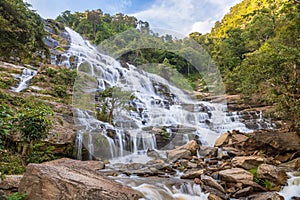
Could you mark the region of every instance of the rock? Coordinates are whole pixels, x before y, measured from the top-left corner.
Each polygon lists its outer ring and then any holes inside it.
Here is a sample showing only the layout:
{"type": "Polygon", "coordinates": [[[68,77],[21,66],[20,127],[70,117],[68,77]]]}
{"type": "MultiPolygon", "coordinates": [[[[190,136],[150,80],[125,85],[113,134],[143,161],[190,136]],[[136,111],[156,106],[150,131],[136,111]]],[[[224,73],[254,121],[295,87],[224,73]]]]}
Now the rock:
{"type": "Polygon", "coordinates": [[[216,147],[220,147],[224,144],[228,142],[228,137],[229,139],[230,134],[231,133],[227,132],[223,134],[216,140],[214,147],[215,146],[216,147]]]}
{"type": "Polygon", "coordinates": [[[257,169],[257,177],[260,179],[266,179],[270,181],[277,186],[277,185],[281,185],[282,186],[286,184],[287,180],[287,175],[285,171],[275,166],[266,164],[261,164],[257,169]]]}
{"type": "Polygon", "coordinates": [[[122,185],[104,176],[97,172],[99,165],[94,164],[95,161],[87,161],[89,162],[67,159],[58,160],[41,164],[29,164],[26,169],[26,172],[19,185],[19,192],[22,193],[27,194],[28,199],[33,200],[62,199],[70,200],[99,199],[107,200],[114,199],[116,200],[121,199],[130,199],[134,200],[143,197],[140,193],[128,187],[122,185]],[[92,167],[88,167],[91,163],[92,167]]]}
{"type": "Polygon", "coordinates": [[[3,179],[0,183],[0,189],[2,189],[6,195],[14,193],[18,191],[19,184],[23,176],[21,175],[6,175],[4,181],[3,179]]]}
{"type": "Polygon", "coordinates": [[[210,193],[208,197],[208,200],[222,200],[222,198],[212,193],[210,193]]]}
{"type": "Polygon", "coordinates": [[[235,167],[240,167],[245,169],[248,170],[255,168],[256,168],[260,165],[266,162],[266,159],[262,157],[258,156],[237,156],[232,159],[232,165],[235,167]]]}
{"type": "Polygon", "coordinates": [[[266,192],[264,193],[260,193],[252,195],[251,195],[248,197],[244,199],[251,200],[284,200],[284,197],[280,196],[278,193],[274,192],[266,192]]]}
{"type": "MultiPolygon", "coordinates": [[[[300,136],[295,132],[288,132],[284,130],[259,130],[261,131],[256,131],[248,134],[249,138],[247,142],[247,143],[244,144],[243,148],[247,149],[249,152],[262,151],[265,155],[279,158],[281,157],[286,159],[285,154],[292,154],[300,151],[300,136]]],[[[280,160],[278,161],[284,162],[287,160],[280,160]]]]}
{"type": "Polygon", "coordinates": [[[189,171],[182,175],[181,178],[182,179],[189,179],[200,178],[202,174],[203,175],[205,173],[205,169],[201,169],[201,170],[194,171],[193,169],[193,171],[189,171]]]}
{"type": "Polygon", "coordinates": [[[227,195],[216,189],[205,185],[203,185],[202,188],[205,192],[206,193],[214,194],[215,195],[221,198],[222,199],[228,199],[227,195]]]}
{"type": "Polygon", "coordinates": [[[228,182],[236,182],[234,183],[242,182],[240,183],[251,181],[253,180],[253,175],[249,172],[241,168],[232,168],[230,169],[219,171],[219,175],[221,179],[222,180],[228,182]]]}
{"type": "Polygon", "coordinates": [[[243,188],[244,189],[237,191],[234,195],[233,194],[234,198],[246,197],[253,193],[253,189],[250,185],[249,187],[243,188]]]}
{"type": "Polygon", "coordinates": [[[215,157],[217,154],[218,148],[214,147],[204,146],[200,146],[199,155],[203,157],[209,157],[207,158],[215,157]]]}
{"type": "Polygon", "coordinates": [[[184,145],[176,148],[177,149],[169,150],[167,152],[167,158],[171,161],[175,161],[179,159],[188,159],[197,154],[197,149],[198,151],[199,146],[197,142],[198,141],[192,140],[191,141],[184,145]]]}
{"type": "Polygon", "coordinates": [[[198,148],[199,150],[199,145],[196,140],[192,140],[190,141],[186,144],[178,148],[181,149],[186,149],[190,151],[193,156],[196,156],[197,154],[198,148]]]}
{"type": "Polygon", "coordinates": [[[203,175],[201,175],[201,179],[205,185],[209,186],[218,190],[222,192],[222,193],[226,193],[224,189],[216,180],[209,176],[203,175]]]}
{"type": "Polygon", "coordinates": [[[288,162],[280,164],[279,167],[280,167],[286,170],[287,171],[291,171],[296,170],[300,171],[300,157],[298,158],[297,158],[288,162]]]}
{"type": "Polygon", "coordinates": [[[191,157],[192,155],[190,151],[186,149],[173,149],[175,150],[171,150],[167,151],[167,158],[171,161],[175,161],[179,159],[187,159],[191,157]]]}
{"type": "Polygon", "coordinates": [[[245,152],[236,148],[232,147],[223,147],[223,150],[228,152],[227,153],[227,154],[232,157],[236,156],[240,156],[245,155],[245,152]]]}
{"type": "Polygon", "coordinates": [[[4,195],[5,195],[3,191],[1,189],[0,192],[0,200],[5,200],[4,195]]]}

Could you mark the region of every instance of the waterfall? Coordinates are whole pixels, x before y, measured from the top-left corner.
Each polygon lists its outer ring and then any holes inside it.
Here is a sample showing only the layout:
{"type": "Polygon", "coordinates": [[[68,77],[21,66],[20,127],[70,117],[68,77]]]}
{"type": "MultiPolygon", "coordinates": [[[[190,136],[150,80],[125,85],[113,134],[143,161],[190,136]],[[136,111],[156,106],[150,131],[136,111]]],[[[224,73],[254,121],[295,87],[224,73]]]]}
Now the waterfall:
{"type": "Polygon", "coordinates": [[[18,85],[17,87],[13,87],[12,90],[12,91],[16,92],[20,92],[28,87],[29,84],[32,79],[37,73],[37,71],[28,69],[29,68],[24,68],[21,75],[16,75],[16,77],[15,78],[20,80],[18,85]]]}
{"type": "Polygon", "coordinates": [[[66,31],[70,34],[71,42],[70,48],[62,57],[63,59],[61,64],[72,68],[76,67],[79,73],[74,88],[74,96],[73,100],[75,116],[75,122],[78,134],[77,140],[78,154],[78,159],[82,158],[81,148],[83,144],[89,152],[94,154],[93,156],[101,158],[112,158],[144,154],[150,149],[157,149],[155,134],[149,130],[154,127],[162,127],[168,129],[170,136],[180,132],[182,140],[186,141],[189,135],[193,135],[200,139],[203,144],[212,145],[218,136],[223,133],[235,129],[243,131],[250,131],[239,120],[237,112],[228,113],[226,103],[212,103],[193,99],[182,90],[169,83],[166,79],[154,74],[146,72],[129,63],[126,67],[122,67],[121,64],[111,57],[100,53],[97,49],[73,30],[66,28],[66,31]],[[116,109],[114,116],[114,126],[106,122],[103,122],[96,119],[96,109],[103,105],[96,102],[96,92],[105,90],[112,87],[119,87],[127,94],[131,94],[133,98],[125,98],[130,109],[116,109]]]}

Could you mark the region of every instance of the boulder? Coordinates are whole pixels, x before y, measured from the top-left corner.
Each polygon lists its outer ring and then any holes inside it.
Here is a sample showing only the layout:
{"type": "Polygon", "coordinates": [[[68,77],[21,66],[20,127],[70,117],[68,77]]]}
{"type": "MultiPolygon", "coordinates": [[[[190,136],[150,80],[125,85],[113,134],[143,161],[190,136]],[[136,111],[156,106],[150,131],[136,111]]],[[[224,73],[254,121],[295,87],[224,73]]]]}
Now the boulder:
{"type": "Polygon", "coordinates": [[[187,159],[191,157],[192,156],[190,151],[186,149],[173,149],[175,150],[171,150],[167,151],[167,157],[171,162],[174,161],[181,159],[187,159]]]}
{"type": "Polygon", "coordinates": [[[260,179],[266,179],[270,181],[277,186],[278,185],[282,185],[282,186],[286,184],[287,180],[287,176],[286,172],[278,167],[274,166],[275,165],[261,164],[257,169],[257,177],[260,179]]]}
{"type": "Polygon", "coordinates": [[[249,187],[244,188],[238,191],[233,195],[234,197],[235,198],[246,197],[253,193],[253,189],[250,185],[249,187]]]}
{"type": "Polygon", "coordinates": [[[26,172],[19,185],[19,192],[22,193],[27,194],[28,199],[33,200],[63,199],[68,200],[98,199],[109,200],[113,199],[117,200],[122,199],[130,199],[134,200],[143,197],[140,193],[115,181],[101,175],[101,174],[96,171],[104,166],[99,161],[82,161],[67,159],[61,159],[54,161],[48,162],[41,164],[29,164],[26,169],[26,172]]]}
{"type": "Polygon", "coordinates": [[[224,144],[228,142],[228,139],[231,134],[230,132],[227,132],[223,134],[218,138],[217,139],[215,142],[215,146],[214,144],[215,147],[220,147],[224,144]]]}
{"type": "Polygon", "coordinates": [[[296,170],[300,171],[300,157],[298,158],[297,158],[288,162],[280,164],[279,167],[280,167],[286,170],[287,171],[291,171],[296,170]]]}
{"type": "Polygon", "coordinates": [[[197,151],[199,147],[199,145],[196,140],[191,140],[186,144],[182,146],[176,148],[172,150],[168,150],[167,153],[167,158],[171,161],[175,161],[179,159],[188,159],[197,154],[197,151]]]}
{"type": "Polygon", "coordinates": [[[253,179],[253,175],[249,172],[241,168],[232,168],[230,169],[219,171],[219,175],[221,179],[222,180],[228,182],[242,183],[252,181],[253,179]]]}
{"type": "Polygon", "coordinates": [[[201,179],[205,185],[209,186],[218,190],[222,192],[222,193],[226,193],[224,189],[216,180],[209,176],[203,175],[201,175],[201,179]]]}
{"type": "Polygon", "coordinates": [[[196,170],[188,171],[180,177],[182,178],[180,179],[188,179],[201,178],[199,177],[205,173],[205,169],[202,169],[195,171],[196,170]]]}
{"type": "Polygon", "coordinates": [[[275,192],[266,192],[264,193],[260,193],[252,195],[251,195],[248,197],[244,199],[251,200],[284,200],[284,197],[283,197],[277,193],[275,192]]]}
{"type": "Polygon", "coordinates": [[[266,162],[266,159],[264,157],[258,156],[237,156],[232,159],[232,165],[235,167],[240,167],[245,169],[248,170],[255,168],[256,168],[260,165],[266,162]]]}

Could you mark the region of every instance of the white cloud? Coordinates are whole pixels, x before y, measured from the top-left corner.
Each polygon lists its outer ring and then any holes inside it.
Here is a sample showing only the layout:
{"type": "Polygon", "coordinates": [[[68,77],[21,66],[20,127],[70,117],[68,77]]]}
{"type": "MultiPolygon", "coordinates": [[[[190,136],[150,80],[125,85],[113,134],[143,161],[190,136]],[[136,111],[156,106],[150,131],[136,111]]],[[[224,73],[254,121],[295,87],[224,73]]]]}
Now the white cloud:
{"type": "Polygon", "coordinates": [[[156,0],[154,4],[149,9],[132,14],[141,20],[148,21],[152,27],[157,27],[163,29],[169,29],[173,31],[181,33],[183,35],[188,35],[189,33],[197,31],[202,33],[206,33],[210,31],[216,21],[221,19],[229,10],[230,7],[241,1],[241,0],[201,0],[187,0],[183,1],[173,0],[156,0]]]}

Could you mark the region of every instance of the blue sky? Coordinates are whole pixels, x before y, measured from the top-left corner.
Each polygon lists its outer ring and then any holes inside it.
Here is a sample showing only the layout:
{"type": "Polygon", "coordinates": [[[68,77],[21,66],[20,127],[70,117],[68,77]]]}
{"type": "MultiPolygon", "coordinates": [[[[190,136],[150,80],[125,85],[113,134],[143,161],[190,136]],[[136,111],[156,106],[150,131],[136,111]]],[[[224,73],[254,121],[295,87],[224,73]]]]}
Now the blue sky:
{"type": "Polygon", "coordinates": [[[91,10],[100,8],[104,12],[112,15],[119,12],[136,16],[139,20],[148,21],[153,29],[154,28],[168,30],[171,32],[176,32],[182,35],[186,35],[191,32],[196,31],[203,33],[209,32],[211,28],[217,20],[219,20],[229,11],[230,7],[240,2],[242,0],[24,0],[32,5],[32,9],[36,10],[43,18],[54,18],[62,12],[66,10],[71,10],[72,12],[79,11],[91,10]]]}

